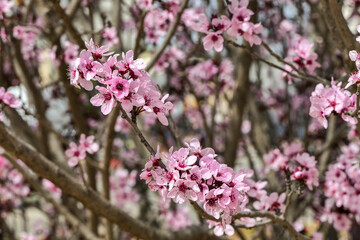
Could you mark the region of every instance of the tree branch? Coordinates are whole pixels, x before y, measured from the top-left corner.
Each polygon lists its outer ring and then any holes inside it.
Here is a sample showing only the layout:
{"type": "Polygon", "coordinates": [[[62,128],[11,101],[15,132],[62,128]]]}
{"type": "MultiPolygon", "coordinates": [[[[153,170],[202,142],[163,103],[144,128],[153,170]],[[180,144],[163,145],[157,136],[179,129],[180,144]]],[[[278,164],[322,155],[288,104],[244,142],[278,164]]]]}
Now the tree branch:
{"type": "Polygon", "coordinates": [[[11,163],[25,178],[30,185],[45,199],[53,205],[56,210],[57,211],[64,216],[67,221],[74,229],[78,230],[85,239],[92,240],[97,240],[100,239],[90,231],[88,230],[87,226],[86,226],[82,223],[70,212],[53,197],[49,192],[45,190],[37,180],[37,177],[32,174],[27,170],[20,165],[15,159],[9,156],[6,156],[7,158],[11,163]]]}

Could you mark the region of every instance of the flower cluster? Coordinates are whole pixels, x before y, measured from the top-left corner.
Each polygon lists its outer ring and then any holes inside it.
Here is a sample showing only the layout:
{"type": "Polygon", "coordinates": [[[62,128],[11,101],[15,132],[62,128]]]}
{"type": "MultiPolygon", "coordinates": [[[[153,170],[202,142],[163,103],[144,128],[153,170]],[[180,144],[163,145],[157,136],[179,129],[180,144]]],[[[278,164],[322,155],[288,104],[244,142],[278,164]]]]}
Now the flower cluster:
{"type": "Polygon", "coordinates": [[[336,163],[329,166],[328,170],[325,175],[325,182],[324,193],[327,198],[325,204],[324,212],[321,219],[332,223],[335,229],[339,231],[342,230],[349,231],[351,226],[352,220],[353,219],[360,223],[360,213],[359,209],[360,201],[360,165],[359,161],[360,147],[359,141],[350,143],[350,144],[341,148],[341,153],[338,157],[336,163]]]}
{"type": "Polygon", "coordinates": [[[21,51],[23,56],[25,60],[34,59],[38,56],[38,54],[36,50],[36,41],[41,33],[41,32],[38,28],[31,26],[15,26],[13,29],[13,35],[16,39],[21,40],[21,51]]]}
{"type": "Polygon", "coordinates": [[[5,218],[9,212],[20,205],[24,197],[25,197],[29,194],[30,190],[29,186],[25,182],[23,175],[15,169],[13,167],[9,161],[4,156],[0,155],[0,217],[5,218]]]}
{"type": "Polygon", "coordinates": [[[63,58],[66,64],[71,65],[75,63],[75,61],[77,58],[79,50],[79,46],[68,41],[65,41],[64,45],[63,58]]]}
{"type": "Polygon", "coordinates": [[[19,108],[21,105],[21,99],[15,97],[10,91],[5,91],[7,90],[3,87],[0,87],[0,104],[3,103],[11,108],[19,108]]]}
{"type": "Polygon", "coordinates": [[[219,65],[215,64],[213,60],[208,60],[197,64],[187,69],[187,76],[194,89],[196,95],[201,96],[208,96],[217,92],[224,92],[225,89],[232,89],[234,84],[233,73],[234,67],[232,63],[229,59],[224,59],[219,65]]]}
{"type": "Polygon", "coordinates": [[[107,43],[109,47],[116,46],[119,42],[119,40],[116,29],[115,27],[106,27],[108,28],[104,28],[104,30],[102,34],[103,40],[104,38],[106,45],[107,43]]]}
{"type": "Polygon", "coordinates": [[[164,222],[165,226],[173,231],[178,231],[188,226],[192,225],[192,220],[191,222],[190,214],[187,208],[182,207],[174,209],[171,208],[171,203],[170,199],[166,199],[164,200],[160,199],[159,203],[160,211],[160,215],[164,218],[164,222]]]}
{"type": "Polygon", "coordinates": [[[357,117],[352,117],[350,113],[356,109],[356,95],[351,93],[345,89],[341,88],[341,81],[337,84],[332,80],[331,87],[325,88],[322,84],[318,84],[315,89],[310,98],[311,105],[310,110],[310,116],[317,119],[321,125],[327,129],[328,123],[326,118],[330,116],[333,112],[341,115],[342,119],[347,122],[351,124],[357,124],[357,117]]]}
{"type": "MultiPolygon", "coordinates": [[[[169,29],[170,25],[174,22],[176,18],[176,14],[180,11],[180,5],[181,1],[175,0],[177,1],[159,1],[139,0],[136,5],[143,11],[147,13],[144,20],[144,30],[147,40],[150,44],[154,44],[158,43],[160,38],[165,36],[169,29]]],[[[140,18],[141,13],[136,9],[134,9],[134,12],[138,13],[140,18]]]]}
{"type": "Polygon", "coordinates": [[[291,180],[296,180],[305,183],[310,190],[312,190],[314,186],[318,186],[319,184],[318,176],[319,178],[319,173],[316,167],[316,162],[315,158],[304,151],[301,145],[293,142],[293,143],[283,146],[283,153],[279,149],[275,149],[268,153],[264,155],[264,161],[266,165],[266,171],[272,170],[277,171],[281,169],[285,172],[291,176],[291,180]]]}
{"type": "Polygon", "coordinates": [[[65,151],[65,155],[69,158],[68,161],[68,165],[72,167],[76,166],[78,164],[79,160],[82,160],[86,158],[86,152],[90,154],[94,154],[95,153],[99,150],[99,146],[98,144],[94,142],[95,137],[94,136],[90,136],[86,137],[85,134],[81,134],[78,146],[75,142],[70,142],[69,146],[70,148],[65,151]]]}
{"type": "Polygon", "coordinates": [[[138,114],[145,111],[157,117],[162,124],[167,125],[168,121],[166,115],[172,108],[173,104],[165,101],[169,95],[162,96],[155,86],[151,81],[148,73],[144,71],[145,65],[142,59],[133,60],[133,51],[129,51],[122,55],[123,60],[117,61],[118,54],[112,54],[108,52],[109,46],[96,47],[91,39],[90,43],[86,43],[87,50],[80,51],[80,57],[76,59],[74,63],[71,67],[70,78],[72,84],[79,88],[79,84],[85,89],[89,91],[93,89],[93,84],[92,80],[96,82],[96,89],[99,93],[89,100],[95,106],[101,106],[102,113],[106,115],[110,113],[118,100],[126,112],[134,111],[133,113],[138,114]],[[136,108],[135,112],[132,108],[136,108]]]}
{"type": "MultiPolygon", "coordinates": [[[[289,62],[295,62],[299,69],[308,71],[309,73],[313,74],[316,68],[320,67],[321,65],[316,61],[318,57],[318,55],[317,54],[312,52],[313,44],[311,43],[305,38],[298,36],[296,36],[294,40],[293,39],[292,44],[288,52],[288,56],[285,60],[289,62]]],[[[291,72],[294,71],[289,65],[285,65],[285,69],[291,72]]],[[[289,76],[286,74],[284,74],[284,76],[289,76]]]]}
{"type": "Polygon", "coordinates": [[[210,148],[202,149],[198,140],[192,139],[186,148],[182,148],[174,152],[171,148],[168,154],[162,155],[166,163],[163,163],[159,152],[146,163],[145,168],[139,177],[144,180],[152,191],[158,191],[164,199],[169,198],[173,199],[177,203],[183,203],[188,200],[203,202],[203,207],[206,212],[218,220],[222,216],[222,222],[216,223],[225,227],[231,224],[231,215],[243,210],[248,202],[246,193],[251,187],[245,182],[248,177],[247,173],[243,171],[236,172],[225,164],[221,164],[215,160],[216,155],[213,149],[210,148]]]}
{"type": "Polygon", "coordinates": [[[225,15],[221,15],[219,19],[216,15],[213,15],[209,21],[205,14],[201,14],[198,19],[196,23],[191,27],[196,31],[201,32],[207,34],[203,41],[204,48],[207,52],[213,48],[218,52],[222,51],[224,39],[222,34],[226,32],[230,36],[236,39],[238,36],[242,36],[252,46],[253,44],[257,45],[261,45],[261,38],[257,34],[261,33],[263,29],[261,23],[253,24],[255,23],[250,22],[250,18],[254,13],[247,8],[249,1],[247,0],[241,0],[240,2],[237,0],[232,0],[228,6],[228,10],[230,13],[230,18],[225,15]]]}
{"type": "Polygon", "coordinates": [[[4,0],[0,0],[0,20],[3,19],[3,16],[6,16],[4,15],[11,12],[11,8],[13,7],[14,3],[12,1],[4,0]]]}
{"type": "Polygon", "coordinates": [[[134,187],[136,183],[137,172],[138,171],[134,170],[130,172],[126,169],[121,168],[117,168],[111,176],[110,179],[110,186],[112,197],[117,205],[121,207],[122,207],[127,203],[136,203],[139,199],[140,198],[138,193],[134,190],[134,187]]]}

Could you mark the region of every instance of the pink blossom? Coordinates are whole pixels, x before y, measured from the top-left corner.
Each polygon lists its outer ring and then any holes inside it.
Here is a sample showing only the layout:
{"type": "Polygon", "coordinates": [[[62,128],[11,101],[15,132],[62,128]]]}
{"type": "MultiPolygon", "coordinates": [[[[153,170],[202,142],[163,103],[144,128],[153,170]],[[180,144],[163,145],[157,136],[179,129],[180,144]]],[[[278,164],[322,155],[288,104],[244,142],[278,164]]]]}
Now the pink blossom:
{"type": "Polygon", "coordinates": [[[220,34],[227,30],[229,27],[231,23],[227,16],[223,15],[222,15],[220,19],[216,18],[212,19],[212,22],[211,22],[214,29],[214,33],[219,34],[220,34]]]}
{"type": "Polygon", "coordinates": [[[12,1],[4,0],[0,0],[0,20],[3,19],[3,14],[5,14],[9,13],[14,4],[12,1]]]}
{"type": "Polygon", "coordinates": [[[43,178],[42,183],[45,189],[51,192],[56,198],[60,198],[62,193],[61,189],[57,187],[50,181],[46,179],[44,179],[43,178]]]}
{"type": "Polygon", "coordinates": [[[110,88],[117,100],[121,101],[124,98],[129,94],[129,89],[130,85],[128,81],[127,80],[120,77],[117,77],[107,82],[110,84],[110,88]]]}
{"type": "Polygon", "coordinates": [[[69,147],[65,152],[66,157],[68,157],[68,163],[70,167],[73,167],[77,165],[79,161],[85,159],[86,155],[86,151],[80,146],[73,142],[72,141],[69,145],[70,149],[69,147]]]}
{"type": "Polygon", "coordinates": [[[262,27],[261,23],[254,24],[250,22],[246,24],[243,24],[242,27],[242,31],[244,32],[243,36],[245,40],[249,42],[250,46],[253,46],[253,44],[258,45],[262,44],[261,43],[261,38],[255,34],[260,34],[263,30],[263,25],[262,27]]]}
{"type": "Polygon", "coordinates": [[[90,99],[91,104],[95,106],[101,106],[101,112],[105,115],[109,114],[113,108],[116,103],[116,101],[114,98],[112,91],[108,90],[108,89],[103,87],[97,86],[98,87],[94,87],[100,92],[94,96],[90,99]]]}
{"type": "Polygon", "coordinates": [[[80,136],[79,145],[80,147],[90,154],[94,154],[95,153],[99,150],[99,146],[98,144],[94,142],[95,136],[88,136],[87,138],[85,134],[81,134],[80,136]]]}
{"type": "Polygon", "coordinates": [[[63,53],[64,57],[64,61],[68,64],[72,66],[77,58],[78,53],[79,49],[79,46],[68,41],[66,41],[65,44],[65,49],[63,53]]]}
{"type": "Polygon", "coordinates": [[[22,104],[20,99],[15,97],[10,91],[6,91],[4,87],[0,87],[0,103],[2,102],[12,108],[19,108],[21,105],[22,104]]]}
{"type": "Polygon", "coordinates": [[[282,212],[284,211],[285,207],[284,202],[286,198],[286,194],[284,193],[282,193],[279,197],[278,193],[274,192],[275,193],[272,193],[268,196],[265,195],[261,197],[260,201],[255,201],[254,204],[253,203],[255,209],[260,210],[266,210],[277,213],[282,212]]]}
{"type": "Polygon", "coordinates": [[[93,58],[91,52],[83,50],[82,50],[80,54],[80,63],[79,68],[81,71],[86,81],[89,81],[94,78],[97,73],[102,71],[102,65],[98,62],[93,60],[93,58]]]}
{"type": "Polygon", "coordinates": [[[103,39],[104,37],[105,42],[109,44],[109,46],[114,46],[118,44],[119,40],[118,35],[117,37],[117,32],[115,27],[107,27],[109,28],[105,28],[103,33],[102,34],[103,39]]]}
{"type": "Polygon", "coordinates": [[[92,38],[91,40],[90,38],[90,42],[85,42],[85,46],[86,46],[88,50],[91,54],[91,55],[95,61],[102,59],[102,57],[111,55],[111,53],[107,51],[109,51],[109,47],[107,46],[100,46],[100,47],[95,45],[92,38]]]}
{"type": "Polygon", "coordinates": [[[222,51],[223,47],[223,44],[224,40],[222,36],[215,33],[210,33],[203,39],[204,49],[207,51],[211,50],[213,48],[218,52],[222,51]]]}
{"type": "Polygon", "coordinates": [[[183,180],[179,179],[181,180],[176,181],[175,186],[177,187],[172,188],[169,192],[167,196],[170,198],[173,198],[175,202],[180,203],[180,204],[185,202],[185,200],[189,199],[193,201],[197,201],[197,196],[196,192],[199,192],[199,188],[195,181],[183,180]]]}
{"type": "Polygon", "coordinates": [[[349,77],[347,85],[346,84],[345,89],[349,88],[350,86],[359,84],[360,82],[360,73],[358,72],[355,73],[350,75],[350,77],[349,77]]]}

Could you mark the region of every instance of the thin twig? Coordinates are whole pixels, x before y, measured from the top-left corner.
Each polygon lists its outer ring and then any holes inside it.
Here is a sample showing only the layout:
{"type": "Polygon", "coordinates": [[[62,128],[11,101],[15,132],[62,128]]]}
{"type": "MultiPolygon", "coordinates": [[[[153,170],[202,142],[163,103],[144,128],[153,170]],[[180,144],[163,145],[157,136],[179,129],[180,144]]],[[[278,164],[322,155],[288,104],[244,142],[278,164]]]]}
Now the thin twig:
{"type": "Polygon", "coordinates": [[[66,28],[72,37],[77,43],[81,48],[85,48],[85,46],[84,42],[81,38],[77,31],[74,27],[69,19],[69,18],[65,12],[62,8],[57,0],[51,0],[51,1],[56,12],[64,22],[66,28]]]}
{"type": "Polygon", "coordinates": [[[311,240],[311,239],[304,235],[296,231],[292,225],[287,221],[283,218],[269,212],[265,211],[259,211],[255,212],[241,212],[233,216],[234,219],[236,219],[244,217],[248,217],[252,218],[263,217],[270,219],[272,222],[277,223],[284,227],[286,229],[287,229],[290,234],[297,240],[311,240]]]}
{"type": "Polygon", "coordinates": [[[141,143],[145,146],[149,153],[154,156],[156,153],[154,149],[151,146],[142,133],[138,127],[137,124],[132,121],[126,112],[121,105],[120,103],[119,106],[119,107],[122,114],[121,116],[129,123],[137,135],[140,139],[141,143]]]}
{"type": "Polygon", "coordinates": [[[249,49],[246,46],[238,44],[232,41],[226,41],[230,44],[236,47],[242,48],[247,50],[254,58],[262,62],[263,62],[272,67],[280,70],[286,73],[295,78],[301,79],[315,83],[321,83],[325,85],[329,85],[330,83],[331,82],[324,80],[326,79],[318,79],[306,76],[301,76],[293,73],[281,67],[262,58],[256,54],[254,53],[249,49]]]}

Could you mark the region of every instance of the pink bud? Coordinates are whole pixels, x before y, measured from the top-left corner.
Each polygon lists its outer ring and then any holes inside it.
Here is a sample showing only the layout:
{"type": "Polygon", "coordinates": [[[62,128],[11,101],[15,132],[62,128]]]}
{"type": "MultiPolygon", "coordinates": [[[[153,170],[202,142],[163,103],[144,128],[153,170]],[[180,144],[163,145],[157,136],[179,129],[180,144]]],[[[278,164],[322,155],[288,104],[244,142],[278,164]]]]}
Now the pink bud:
{"type": "Polygon", "coordinates": [[[302,179],[303,177],[303,173],[300,171],[296,172],[293,174],[293,175],[296,180],[302,179]]]}

